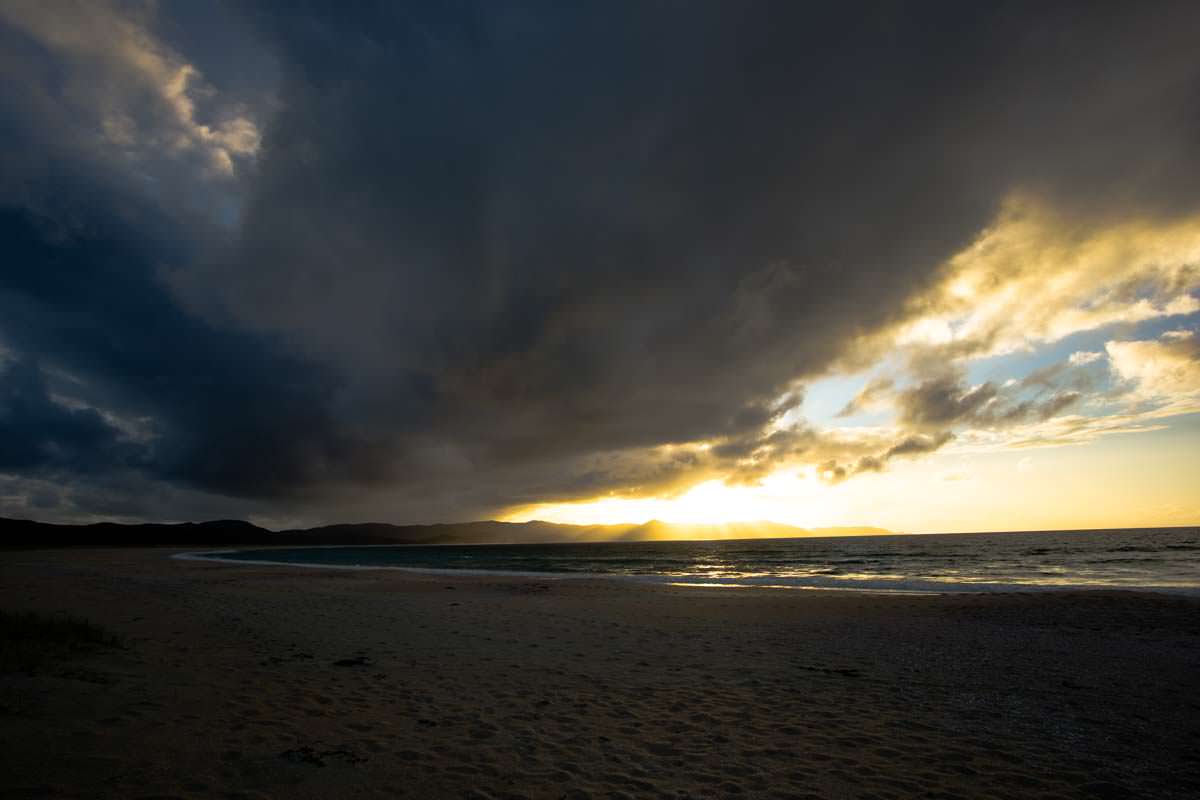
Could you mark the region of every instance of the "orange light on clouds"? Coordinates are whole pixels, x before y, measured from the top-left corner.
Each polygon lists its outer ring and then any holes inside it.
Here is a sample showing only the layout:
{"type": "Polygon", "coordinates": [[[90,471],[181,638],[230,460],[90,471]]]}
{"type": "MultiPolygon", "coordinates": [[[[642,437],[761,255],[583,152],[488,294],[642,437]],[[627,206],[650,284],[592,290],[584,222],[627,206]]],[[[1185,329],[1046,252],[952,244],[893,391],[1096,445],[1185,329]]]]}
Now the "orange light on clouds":
{"type": "Polygon", "coordinates": [[[1200,503],[1193,454],[1200,418],[1192,416],[1188,434],[1162,430],[1131,438],[1112,437],[1081,445],[968,453],[952,449],[920,460],[897,462],[886,471],[861,476],[833,485],[821,480],[815,468],[784,470],[765,477],[761,484],[728,486],[717,480],[703,483],[672,497],[609,496],[579,502],[536,504],[515,509],[500,519],[516,522],[535,520],[584,525],[643,523],[653,519],[678,524],[724,524],[740,522],[774,522],[806,528],[870,525],[901,532],[922,533],[991,530],[1040,530],[1200,524],[1200,503]],[[1144,467],[1130,472],[1130,458],[1144,467]]]}

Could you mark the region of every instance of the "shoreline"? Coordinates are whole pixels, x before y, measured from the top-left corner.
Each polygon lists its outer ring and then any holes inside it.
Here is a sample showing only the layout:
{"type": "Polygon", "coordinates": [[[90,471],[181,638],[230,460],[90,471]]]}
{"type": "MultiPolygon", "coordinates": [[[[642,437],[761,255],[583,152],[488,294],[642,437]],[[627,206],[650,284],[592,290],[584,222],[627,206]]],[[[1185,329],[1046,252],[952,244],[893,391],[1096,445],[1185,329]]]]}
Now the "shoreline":
{"type": "MultiPolygon", "coordinates": [[[[420,575],[450,577],[455,576],[532,579],[553,581],[572,580],[622,581],[626,582],[680,587],[713,588],[774,589],[861,592],[885,594],[943,594],[951,592],[841,586],[820,586],[753,583],[715,582],[710,580],[691,582],[665,574],[632,575],[616,573],[497,570],[461,568],[412,567],[389,565],[335,564],[277,561],[254,559],[237,559],[214,557],[224,554],[249,551],[238,549],[186,552],[173,554],[168,557],[177,560],[239,565],[358,571],[389,571],[420,575]]],[[[334,549],[357,546],[323,545],[304,549],[334,549]]],[[[371,545],[363,547],[392,547],[392,545],[371,545]]]]}
{"type": "Polygon", "coordinates": [[[82,616],[123,638],[125,649],[85,656],[40,675],[0,675],[0,764],[6,797],[207,797],[578,798],[987,798],[1192,797],[1200,785],[1200,599],[1125,590],[914,595],[845,592],[741,591],[643,582],[373,570],[322,570],[168,558],[162,550],[23,551],[0,560],[0,600],[7,610],[82,616]]]}
{"type": "MultiPolygon", "coordinates": [[[[530,579],[561,580],[611,580],[685,587],[724,588],[751,588],[889,594],[929,594],[944,595],[973,594],[1118,591],[1192,597],[1200,597],[1200,586],[1117,585],[1096,583],[1056,584],[1043,583],[906,580],[860,580],[849,586],[850,581],[833,578],[786,578],[774,576],[734,578],[689,578],[662,573],[630,574],[625,573],[529,571],[490,569],[419,567],[378,564],[345,564],[230,558],[219,557],[235,553],[307,550],[362,549],[425,547],[430,545],[314,545],[298,546],[228,548],[172,553],[170,559],[240,565],[364,571],[381,570],[439,576],[507,576],[530,579]]],[[[433,547],[458,547],[481,546],[455,544],[433,547]]],[[[525,545],[533,548],[546,545],[525,545]]]]}

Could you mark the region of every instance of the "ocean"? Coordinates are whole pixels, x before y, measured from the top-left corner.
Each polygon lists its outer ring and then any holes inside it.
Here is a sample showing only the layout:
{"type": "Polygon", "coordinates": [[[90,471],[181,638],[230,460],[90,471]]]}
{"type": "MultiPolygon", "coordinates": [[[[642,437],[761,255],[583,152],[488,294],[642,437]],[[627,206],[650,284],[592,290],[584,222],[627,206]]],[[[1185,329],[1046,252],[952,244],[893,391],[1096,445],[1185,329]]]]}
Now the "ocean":
{"type": "Polygon", "coordinates": [[[484,545],[329,547],[262,549],[186,554],[188,558],[349,568],[393,568],[425,571],[522,574],[549,578],[603,576],[701,586],[771,586],[795,588],[909,592],[1018,591],[1076,588],[1145,589],[1200,595],[1200,528],[1188,528],[873,536],[861,537],[484,545]]]}

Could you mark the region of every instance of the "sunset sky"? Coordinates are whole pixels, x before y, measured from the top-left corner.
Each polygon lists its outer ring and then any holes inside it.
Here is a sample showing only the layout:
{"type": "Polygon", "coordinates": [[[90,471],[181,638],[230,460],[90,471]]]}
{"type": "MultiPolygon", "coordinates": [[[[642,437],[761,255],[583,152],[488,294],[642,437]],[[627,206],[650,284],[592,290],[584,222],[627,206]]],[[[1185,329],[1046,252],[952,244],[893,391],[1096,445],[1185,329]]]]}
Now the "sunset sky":
{"type": "Polygon", "coordinates": [[[804,526],[870,525],[911,532],[1200,525],[1200,4],[662,2],[222,3],[0,0],[0,516],[71,522],[243,518],[274,527],[349,521],[424,522],[490,518],[581,523],[775,521],[804,526]]]}

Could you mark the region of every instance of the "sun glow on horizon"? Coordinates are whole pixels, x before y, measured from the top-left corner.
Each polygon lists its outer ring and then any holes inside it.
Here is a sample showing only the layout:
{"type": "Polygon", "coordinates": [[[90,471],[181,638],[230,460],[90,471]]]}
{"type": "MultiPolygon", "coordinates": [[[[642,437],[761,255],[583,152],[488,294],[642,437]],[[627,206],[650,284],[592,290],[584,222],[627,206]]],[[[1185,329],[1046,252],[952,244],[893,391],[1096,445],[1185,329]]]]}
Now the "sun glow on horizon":
{"type": "Polygon", "coordinates": [[[1200,431],[1200,413],[1181,418],[1176,428],[1150,432],[1128,439],[1104,438],[1077,446],[1009,449],[949,448],[926,458],[890,464],[885,472],[861,475],[838,483],[824,481],[814,465],[787,469],[767,475],[759,485],[727,485],[718,479],[706,481],[673,496],[643,497],[614,495],[573,502],[536,503],[514,508],[497,518],[510,522],[543,521],[577,525],[642,524],[654,520],[681,525],[719,525],[737,523],[772,522],[806,528],[868,526],[912,533],[1039,530],[1200,525],[1200,506],[1195,499],[1194,443],[1200,431]],[[1137,463],[1156,463],[1157,470],[1129,470],[1130,459],[1137,463]]]}
{"type": "Polygon", "coordinates": [[[813,470],[781,470],[766,477],[758,485],[730,485],[718,479],[700,483],[677,495],[669,497],[606,496],[583,501],[525,505],[501,517],[504,522],[524,522],[533,520],[580,525],[641,524],[654,520],[671,523],[716,525],[743,522],[773,522],[803,527],[821,527],[840,524],[842,505],[826,491],[813,470]]]}

